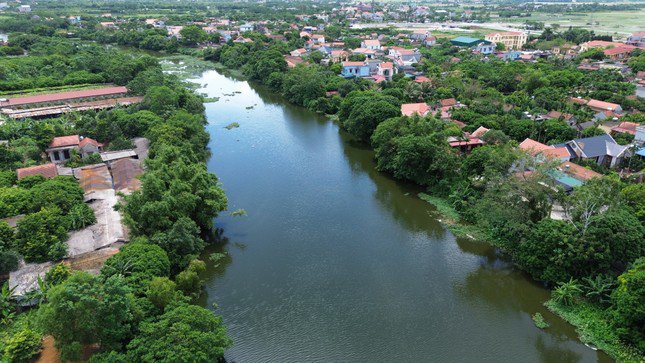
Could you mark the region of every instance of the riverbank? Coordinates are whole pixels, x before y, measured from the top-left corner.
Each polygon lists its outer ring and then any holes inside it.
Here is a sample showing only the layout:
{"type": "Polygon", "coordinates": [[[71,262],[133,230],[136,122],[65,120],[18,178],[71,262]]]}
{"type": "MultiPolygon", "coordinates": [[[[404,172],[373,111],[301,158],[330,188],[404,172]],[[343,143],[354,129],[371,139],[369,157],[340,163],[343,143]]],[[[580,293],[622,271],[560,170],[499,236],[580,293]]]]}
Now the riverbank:
{"type": "MultiPolygon", "coordinates": [[[[645,357],[633,349],[620,342],[615,330],[605,318],[606,312],[597,306],[584,301],[579,302],[572,306],[566,306],[557,302],[552,298],[543,303],[545,307],[568,323],[575,327],[580,341],[603,351],[619,362],[637,363],[645,361],[645,357]]],[[[493,241],[488,232],[476,226],[468,224],[462,222],[459,214],[446,199],[419,192],[419,198],[431,204],[436,208],[437,218],[445,227],[458,237],[469,238],[488,243],[499,249],[493,241]]]]}
{"type": "Polygon", "coordinates": [[[424,193],[419,193],[418,197],[426,202],[435,206],[437,214],[436,216],[439,222],[440,222],[457,237],[468,238],[475,240],[489,243],[495,247],[499,247],[492,243],[490,234],[486,231],[474,225],[463,223],[459,214],[450,203],[449,201],[444,198],[434,196],[424,193]]]}
{"type": "Polygon", "coordinates": [[[605,319],[606,313],[600,308],[585,301],[581,301],[571,306],[567,306],[556,302],[553,298],[543,303],[548,309],[575,327],[582,342],[600,349],[608,354],[619,362],[624,362],[637,363],[645,361],[645,357],[633,349],[621,343],[615,331],[610,322],[605,319]]]}

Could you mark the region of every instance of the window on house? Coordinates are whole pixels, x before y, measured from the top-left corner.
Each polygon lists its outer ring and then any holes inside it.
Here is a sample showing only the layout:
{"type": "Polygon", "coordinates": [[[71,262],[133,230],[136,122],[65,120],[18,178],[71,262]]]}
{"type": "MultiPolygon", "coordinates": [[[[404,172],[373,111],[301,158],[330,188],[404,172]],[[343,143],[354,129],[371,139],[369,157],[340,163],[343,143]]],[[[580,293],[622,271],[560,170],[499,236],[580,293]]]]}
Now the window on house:
{"type": "Polygon", "coordinates": [[[58,151],[54,151],[53,154],[54,160],[58,161],[59,159],[60,161],[60,156],[58,151]]]}
{"type": "Polygon", "coordinates": [[[69,149],[65,149],[64,151],[63,149],[63,155],[64,159],[69,159],[70,157],[70,153],[69,149]]]}

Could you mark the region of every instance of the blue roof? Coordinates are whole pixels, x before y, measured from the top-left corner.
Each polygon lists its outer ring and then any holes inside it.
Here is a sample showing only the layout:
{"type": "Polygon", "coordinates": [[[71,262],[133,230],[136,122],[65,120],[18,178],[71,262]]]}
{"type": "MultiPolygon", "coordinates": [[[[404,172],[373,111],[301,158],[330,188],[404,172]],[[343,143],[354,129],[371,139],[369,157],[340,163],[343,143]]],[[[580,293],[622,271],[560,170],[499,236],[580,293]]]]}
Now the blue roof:
{"type": "Polygon", "coordinates": [[[637,155],[645,157],[645,148],[643,148],[637,151],[636,152],[637,155]]]}
{"type": "Polygon", "coordinates": [[[461,36],[451,39],[452,42],[471,43],[482,41],[480,39],[476,38],[461,36]]]}

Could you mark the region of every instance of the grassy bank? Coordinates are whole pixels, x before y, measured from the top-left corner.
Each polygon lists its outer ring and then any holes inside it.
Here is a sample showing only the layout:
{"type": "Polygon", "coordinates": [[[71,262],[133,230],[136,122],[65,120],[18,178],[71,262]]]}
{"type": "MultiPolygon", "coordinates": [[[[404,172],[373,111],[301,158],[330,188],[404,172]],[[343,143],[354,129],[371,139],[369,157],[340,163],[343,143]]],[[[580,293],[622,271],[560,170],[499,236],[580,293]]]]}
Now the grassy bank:
{"type": "Polygon", "coordinates": [[[446,199],[434,196],[424,193],[419,193],[417,197],[435,206],[438,220],[456,236],[458,237],[469,238],[481,241],[492,241],[488,232],[472,224],[464,223],[458,213],[450,203],[446,199]]]}
{"type": "MultiPolygon", "coordinates": [[[[584,343],[592,345],[602,350],[619,362],[645,362],[645,357],[633,349],[621,343],[615,330],[605,318],[606,312],[599,307],[582,301],[574,306],[565,306],[550,299],[544,304],[549,310],[559,316],[568,323],[576,327],[580,340],[584,343]]],[[[495,246],[495,244],[487,231],[471,224],[464,223],[456,210],[446,199],[419,192],[419,198],[435,206],[437,219],[456,236],[488,242],[495,246]]]]}
{"type": "Polygon", "coordinates": [[[549,310],[556,314],[575,327],[581,341],[594,346],[602,350],[615,359],[620,362],[641,362],[645,361],[645,357],[633,349],[620,342],[615,329],[604,317],[608,314],[599,307],[583,301],[571,306],[566,306],[556,302],[552,299],[544,303],[549,310]]]}

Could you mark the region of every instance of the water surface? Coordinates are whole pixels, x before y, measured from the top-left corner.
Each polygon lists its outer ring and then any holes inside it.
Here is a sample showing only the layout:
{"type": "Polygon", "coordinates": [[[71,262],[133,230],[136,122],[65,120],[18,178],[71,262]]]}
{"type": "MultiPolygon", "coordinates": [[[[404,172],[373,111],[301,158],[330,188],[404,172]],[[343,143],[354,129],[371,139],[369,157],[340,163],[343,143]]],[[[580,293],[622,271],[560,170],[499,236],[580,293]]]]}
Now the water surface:
{"type": "Polygon", "coordinates": [[[486,244],[456,238],[433,218],[433,207],[417,198],[418,188],[394,180],[374,169],[373,152],[352,142],[335,124],[311,112],[285,103],[282,98],[260,87],[208,70],[197,81],[204,87],[198,91],[220,100],[206,105],[213,155],[207,166],[220,177],[229,199],[230,210],[246,209],[247,217],[222,216],[216,222],[223,231],[225,262],[208,270],[204,306],[217,305],[235,345],[226,352],[228,361],[245,362],[466,362],[611,361],[605,354],[593,351],[578,341],[573,328],[547,311],[541,304],[548,298],[548,291],[530,281],[486,244]],[[536,312],[541,312],[552,326],[544,331],[535,327],[530,316],[536,312]],[[237,121],[241,127],[228,130],[224,126],[237,121]]]}

